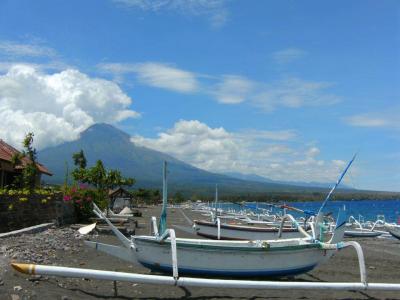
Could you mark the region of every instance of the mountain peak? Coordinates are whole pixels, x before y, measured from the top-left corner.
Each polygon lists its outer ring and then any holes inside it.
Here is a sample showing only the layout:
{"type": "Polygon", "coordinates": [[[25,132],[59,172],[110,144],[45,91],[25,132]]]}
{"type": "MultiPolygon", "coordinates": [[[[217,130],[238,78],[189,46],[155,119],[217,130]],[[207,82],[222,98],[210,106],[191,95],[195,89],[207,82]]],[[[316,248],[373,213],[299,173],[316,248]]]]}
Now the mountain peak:
{"type": "Polygon", "coordinates": [[[291,186],[265,182],[247,181],[205,171],[192,166],[176,159],[167,154],[144,147],[140,147],[131,142],[129,134],[128,134],[110,124],[100,123],[91,126],[82,132],[79,139],[61,144],[50,148],[44,149],[38,153],[39,160],[48,167],[54,175],[49,181],[56,183],[61,183],[65,180],[66,168],[66,163],[73,167],[72,155],[78,151],[83,150],[88,162],[88,166],[94,165],[97,160],[101,159],[106,168],[120,170],[123,175],[137,179],[136,187],[146,187],[157,188],[161,186],[161,169],[164,161],[168,161],[171,174],[168,182],[178,189],[185,189],[195,193],[205,192],[212,194],[217,183],[220,187],[233,193],[240,192],[251,192],[258,193],[262,191],[283,190],[288,191],[300,188],[291,186]]]}
{"type": "Polygon", "coordinates": [[[121,130],[110,124],[104,123],[97,123],[89,127],[81,133],[81,138],[88,139],[93,139],[91,138],[98,139],[103,139],[107,140],[109,138],[118,138],[126,140],[126,139],[130,139],[130,136],[126,133],[121,130]]]}

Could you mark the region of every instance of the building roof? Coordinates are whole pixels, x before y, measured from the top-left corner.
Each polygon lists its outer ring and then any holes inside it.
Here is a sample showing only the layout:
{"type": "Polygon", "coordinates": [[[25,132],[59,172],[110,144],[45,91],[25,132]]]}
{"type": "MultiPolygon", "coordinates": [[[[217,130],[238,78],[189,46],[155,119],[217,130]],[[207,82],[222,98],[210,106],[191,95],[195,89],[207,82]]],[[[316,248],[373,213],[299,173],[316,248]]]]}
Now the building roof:
{"type": "MultiPolygon", "coordinates": [[[[17,154],[21,152],[16,149],[2,140],[0,138],[0,160],[3,160],[11,163],[13,155],[17,154]]],[[[39,171],[40,172],[50,176],[52,176],[52,173],[43,165],[39,163],[36,163],[37,166],[39,171]]],[[[15,169],[22,169],[30,162],[29,158],[25,157],[21,159],[22,164],[15,167],[15,169]]]]}
{"type": "Polygon", "coordinates": [[[112,197],[119,192],[123,193],[121,194],[132,195],[129,192],[120,186],[112,190],[109,190],[108,194],[111,198],[112,197]]]}

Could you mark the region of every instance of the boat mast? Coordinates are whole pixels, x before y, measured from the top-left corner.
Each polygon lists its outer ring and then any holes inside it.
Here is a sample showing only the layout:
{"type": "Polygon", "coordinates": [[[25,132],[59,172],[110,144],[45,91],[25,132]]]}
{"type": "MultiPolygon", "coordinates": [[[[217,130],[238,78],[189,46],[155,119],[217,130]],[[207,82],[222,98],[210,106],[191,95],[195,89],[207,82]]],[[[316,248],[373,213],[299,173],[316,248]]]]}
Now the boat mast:
{"type": "Polygon", "coordinates": [[[166,229],[167,205],[167,163],[168,162],[164,161],[163,168],[163,189],[162,200],[163,200],[162,204],[162,208],[159,225],[158,228],[159,235],[163,235],[166,229]]]}
{"type": "MultiPolygon", "coordinates": [[[[315,226],[319,226],[322,222],[323,216],[322,210],[323,210],[327,202],[330,198],[332,194],[340,183],[348,170],[353,162],[357,155],[357,153],[356,152],[344,170],[339,177],[336,183],[329,192],[322,204],[317,214],[315,222],[315,226]]],[[[316,233],[317,232],[317,228],[315,228],[316,233]]],[[[318,238],[319,238],[318,234],[317,237],[318,238]]]]}
{"type": "Polygon", "coordinates": [[[218,184],[216,184],[215,195],[215,212],[214,221],[218,220],[217,219],[218,213],[217,209],[218,197],[218,184]]]}

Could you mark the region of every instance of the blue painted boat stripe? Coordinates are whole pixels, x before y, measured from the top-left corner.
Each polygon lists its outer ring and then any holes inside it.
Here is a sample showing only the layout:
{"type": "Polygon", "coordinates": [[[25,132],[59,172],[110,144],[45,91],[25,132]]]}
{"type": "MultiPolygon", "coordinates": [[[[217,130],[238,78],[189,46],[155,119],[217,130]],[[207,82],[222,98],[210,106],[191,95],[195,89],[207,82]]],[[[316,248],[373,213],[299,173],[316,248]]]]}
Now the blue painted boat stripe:
{"type": "MultiPolygon", "coordinates": [[[[300,274],[305,273],[315,268],[317,264],[312,264],[314,265],[310,265],[292,269],[265,270],[233,270],[229,271],[225,270],[220,270],[212,269],[214,270],[202,269],[194,269],[182,267],[178,267],[179,274],[205,275],[211,275],[231,277],[240,277],[263,276],[286,276],[300,274]]],[[[152,270],[165,272],[172,273],[172,267],[168,265],[160,265],[143,261],[139,261],[143,266],[147,268],[152,270]]]]}

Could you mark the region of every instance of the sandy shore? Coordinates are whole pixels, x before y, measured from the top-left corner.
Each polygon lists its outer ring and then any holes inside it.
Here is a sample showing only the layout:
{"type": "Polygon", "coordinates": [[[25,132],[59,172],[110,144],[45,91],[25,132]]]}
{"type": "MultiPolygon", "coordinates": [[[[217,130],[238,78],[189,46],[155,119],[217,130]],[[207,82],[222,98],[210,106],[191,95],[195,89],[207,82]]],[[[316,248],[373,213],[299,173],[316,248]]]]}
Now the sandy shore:
{"type": "MultiPolygon", "coordinates": [[[[143,267],[134,266],[84,246],[82,239],[75,231],[69,228],[59,228],[32,235],[25,235],[15,238],[0,239],[0,299],[126,299],[277,299],[400,299],[400,293],[394,292],[309,291],[297,290],[259,290],[196,288],[184,288],[126,283],[122,282],[117,282],[118,296],[114,296],[113,282],[95,280],[59,278],[42,276],[30,277],[15,272],[10,268],[9,261],[31,262],[76,267],[144,273],[150,275],[150,271],[143,267]]],[[[375,282],[400,283],[400,241],[392,239],[375,239],[359,239],[365,253],[369,282],[375,282]]],[[[344,249],[326,263],[319,266],[313,271],[295,278],[299,281],[315,281],[350,282],[359,281],[359,272],[356,254],[353,249],[344,249]]],[[[149,234],[149,216],[154,215],[158,216],[160,208],[152,208],[142,209],[143,217],[137,219],[140,226],[137,230],[136,234],[149,234]]],[[[170,209],[168,213],[169,223],[182,226],[188,224],[177,209],[170,209]]],[[[95,235],[90,235],[89,239],[117,244],[117,240],[111,235],[95,235]]],[[[177,235],[189,237],[189,233],[176,229],[177,235]]],[[[189,213],[190,217],[195,217],[194,213],[189,213]]]]}

